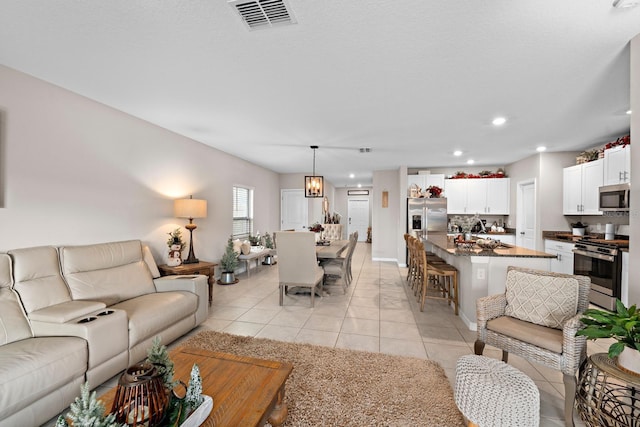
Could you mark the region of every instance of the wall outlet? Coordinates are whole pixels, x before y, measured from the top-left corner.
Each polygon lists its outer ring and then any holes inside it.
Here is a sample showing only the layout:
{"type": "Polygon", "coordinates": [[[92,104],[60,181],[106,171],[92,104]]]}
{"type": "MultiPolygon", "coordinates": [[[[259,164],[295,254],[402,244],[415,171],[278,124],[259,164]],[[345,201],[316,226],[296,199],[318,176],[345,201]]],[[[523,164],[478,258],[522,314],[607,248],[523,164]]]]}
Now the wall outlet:
{"type": "Polygon", "coordinates": [[[477,279],[480,280],[484,280],[486,276],[486,270],[483,268],[479,268],[477,271],[477,279]]]}

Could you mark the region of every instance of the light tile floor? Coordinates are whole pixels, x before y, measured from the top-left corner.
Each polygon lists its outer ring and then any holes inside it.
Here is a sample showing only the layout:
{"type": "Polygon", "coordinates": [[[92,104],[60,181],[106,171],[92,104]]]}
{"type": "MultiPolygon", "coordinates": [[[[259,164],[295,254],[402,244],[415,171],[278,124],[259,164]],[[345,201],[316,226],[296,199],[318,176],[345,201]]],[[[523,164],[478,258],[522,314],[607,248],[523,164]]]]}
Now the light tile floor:
{"type": "MultiPolygon", "coordinates": [[[[375,262],[371,260],[371,245],[358,242],[352,261],[353,282],[344,295],[341,286],[327,286],[324,298],[316,298],[315,307],[311,309],[309,295],[285,295],[284,306],[278,306],[278,278],[277,265],[254,267],[250,279],[244,274],[239,275],[240,281],[234,285],[214,285],[213,302],[208,319],[203,324],[169,346],[173,348],[188,337],[202,330],[215,330],[234,334],[342,348],[433,359],[444,367],[452,387],[455,380],[455,367],[458,357],[473,353],[473,344],[476,338],[476,331],[470,331],[443,301],[427,300],[424,312],[420,312],[419,306],[406,284],[406,268],[399,268],[394,262],[375,262]]],[[[510,355],[509,362],[533,379],[539,388],[541,400],[541,426],[564,426],[563,403],[564,387],[561,373],[537,364],[532,364],[517,356],[510,355]]],[[[588,353],[605,352],[608,343],[595,341],[588,344],[588,353]]],[[[98,396],[117,384],[114,378],[97,388],[98,396]]],[[[501,354],[498,349],[487,346],[484,355],[500,359],[501,354]]],[[[576,415],[576,425],[583,425],[576,415]]]]}

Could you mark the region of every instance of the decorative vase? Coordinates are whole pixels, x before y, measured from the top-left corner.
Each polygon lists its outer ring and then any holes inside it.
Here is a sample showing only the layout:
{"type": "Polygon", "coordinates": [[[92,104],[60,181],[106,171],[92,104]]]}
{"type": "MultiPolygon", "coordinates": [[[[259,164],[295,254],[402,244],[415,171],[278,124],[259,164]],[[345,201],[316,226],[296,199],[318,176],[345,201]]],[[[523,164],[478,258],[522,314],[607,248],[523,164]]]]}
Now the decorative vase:
{"type": "Polygon", "coordinates": [[[222,272],[220,278],[220,283],[223,284],[231,284],[235,283],[235,277],[234,272],[222,272]]]}
{"type": "Polygon", "coordinates": [[[622,352],[618,357],[617,362],[618,367],[627,372],[640,376],[640,351],[626,346],[622,352]]]}
{"type": "Polygon", "coordinates": [[[321,239],[321,234],[320,232],[316,232],[315,235],[315,241],[316,243],[320,241],[321,239]]]}

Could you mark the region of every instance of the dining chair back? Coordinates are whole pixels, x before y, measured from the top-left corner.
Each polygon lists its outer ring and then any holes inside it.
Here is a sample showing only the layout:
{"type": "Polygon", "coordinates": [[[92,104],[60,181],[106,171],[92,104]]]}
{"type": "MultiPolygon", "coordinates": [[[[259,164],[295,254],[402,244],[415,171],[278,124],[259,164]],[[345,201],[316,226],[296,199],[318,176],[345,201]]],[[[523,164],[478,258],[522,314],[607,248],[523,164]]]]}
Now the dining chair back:
{"type": "Polygon", "coordinates": [[[325,272],[325,276],[333,276],[337,277],[343,281],[343,289],[345,293],[352,280],[351,261],[358,239],[358,234],[356,230],[349,237],[349,243],[347,247],[345,256],[328,260],[322,264],[325,272]]]}
{"type": "Polygon", "coordinates": [[[277,232],[278,250],[279,294],[279,304],[283,306],[284,295],[288,293],[288,287],[305,287],[310,288],[311,296],[311,306],[314,307],[314,297],[317,292],[321,297],[324,272],[323,268],[318,265],[316,255],[315,233],[307,232],[294,232],[287,231],[283,232],[277,232]]]}

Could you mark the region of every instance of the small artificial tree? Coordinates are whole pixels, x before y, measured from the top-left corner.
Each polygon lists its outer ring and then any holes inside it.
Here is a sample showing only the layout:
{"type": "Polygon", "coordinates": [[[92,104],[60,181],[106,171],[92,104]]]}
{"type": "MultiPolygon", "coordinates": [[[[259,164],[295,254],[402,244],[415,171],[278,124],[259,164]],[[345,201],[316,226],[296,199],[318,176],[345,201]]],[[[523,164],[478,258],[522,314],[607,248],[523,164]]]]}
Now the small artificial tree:
{"type": "Polygon", "coordinates": [[[162,377],[165,388],[171,391],[177,382],[173,380],[174,370],[174,364],[170,357],[166,346],[160,344],[161,339],[158,335],[152,340],[152,347],[147,350],[147,361],[155,366],[159,373],[162,377]]]}
{"type": "Polygon", "coordinates": [[[114,427],[127,426],[116,423],[115,414],[109,414],[105,416],[105,408],[101,401],[97,400],[95,391],[90,393],[89,383],[85,382],[81,387],[81,396],[76,398],[74,402],[70,404],[70,411],[67,413],[67,418],[60,415],[56,422],[55,427],[70,427],[68,419],[74,427],[114,427]]]}
{"type": "Polygon", "coordinates": [[[230,273],[234,272],[238,265],[238,254],[234,250],[232,236],[230,236],[226,247],[225,252],[221,259],[221,264],[223,272],[230,273]]]}
{"type": "Polygon", "coordinates": [[[273,249],[273,240],[270,234],[267,232],[264,236],[264,246],[269,249],[273,249]]]}

